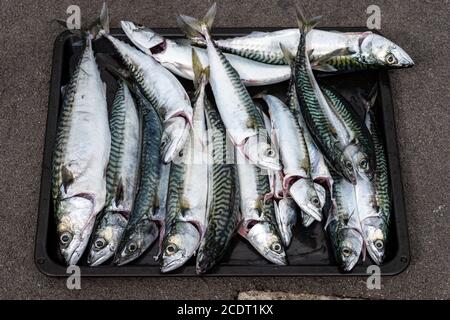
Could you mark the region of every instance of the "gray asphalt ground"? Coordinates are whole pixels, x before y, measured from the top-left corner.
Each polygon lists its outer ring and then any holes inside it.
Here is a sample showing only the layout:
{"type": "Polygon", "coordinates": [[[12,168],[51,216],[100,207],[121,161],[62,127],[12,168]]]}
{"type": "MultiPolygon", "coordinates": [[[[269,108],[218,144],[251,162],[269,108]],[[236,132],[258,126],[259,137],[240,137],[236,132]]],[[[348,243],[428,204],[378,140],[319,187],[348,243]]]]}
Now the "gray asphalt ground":
{"type": "MultiPolygon", "coordinates": [[[[92,299],[132,298],[143,299],[203,299],[236,298],[241,291],[258,290],[346,297],[379,298],[450,298],[450,292],[450,200],[450,95],[449,91],[450,5],[448,0],[356,1],[352,0],[302,1],[311,13],[324,15],[322,26],[364,26],[367,18],[366,9],[370,4],[379,4],[382,14],[382,33],[403,47],[414,58],[416,65],[413,69],[393,71],[391,77],[404,185],[412,259],[409,268],[399,276],[382,278],[382,290],[367,290],[364,278],[237,278],[115,278],[82,279],[82,290],[67,290],[64,279],[48,278],[37,271],[33,260],[34,240],[37,217],[39,186],[46,119],[53,40],[62,31],[57,25],[49,23],[51,19],[65,17],[66,8],[72,3],[81,6],[83,21],[92,20],[98,13],[102,2],[85,0],[69,1],[20,1],[2,0],[0,7],[0,180],[0,298],[41,299],[81,298],[92,299]]],[[[118,19],[129,19],[154,27],[175,27],[175,14],[203,15],[209,5],[208,1],[186,1],[136,0],[132,1],[109,1],[113,27],[118,27],[118,19]]],[[[280,0],[266,1],[220,1],[216,27],[295,26],[295,21],[290,1],[280,0]]]]}

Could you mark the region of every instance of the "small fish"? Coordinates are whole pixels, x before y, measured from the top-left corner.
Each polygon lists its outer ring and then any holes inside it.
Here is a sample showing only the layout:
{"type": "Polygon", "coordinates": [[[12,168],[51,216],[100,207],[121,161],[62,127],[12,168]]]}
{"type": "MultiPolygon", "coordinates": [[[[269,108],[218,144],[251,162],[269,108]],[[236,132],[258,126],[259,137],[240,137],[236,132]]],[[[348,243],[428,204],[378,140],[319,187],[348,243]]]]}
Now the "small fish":
{"type": "Polygon", "coordinates": [[[206,231],[202,240],[197,254],[196,269],[199,274],[207,272],[218,263],[225,253],[235,232],[238,223],[239,209],[239,192],[238,175],[233,153],[229,152],[229,141],[227,138],[226,130],[218,112],[211,104],[205,104],[208,133],[208,151],[210,162],[209,168],[208,213],[207,215],[208,219],[206,231]]]}
{"type": "MultiPolygon", "coordinates": [[[[129,39],[143,52],[151,56],[159,62],[166,68],[175,74],[186,79],[193,80],[194,76],[191,53],[192,46],[181,41],[168,39],[148,28],[129,21],[121,21],[121,27],[129,39]]],[[[289,79],[290,75],[290,70],[289,66],[283,65],[272,65],[251,60],[238,56],[229,54],[225,54],[226,58],[239,75],[243,83],[247,86],[257,86],[275,84],[289,79]]],[[[197,48],[197,53],[203,66],[208,66],[208,54],[205,49],[197,48]]]]}
{"type": "Polygon", "coordinates": [[[158,219],[156,215],[158,189],[161,173],[161,162],[160,147],[163,127],[161,119],[158,113],[151,103],[145,98],[142,92],[136,86],[133,91],[135,95],[137,105],[142,115],[142,141],[140,165],[140,180],[135,202],[130,215],[129,221],[125,229],[114,259],[114,263],[118,265],[124,265],[138,258],[148,249],[158,236],[159,232],[158,219]]]}
{"type": "Polygon", "coordinates": [[[350,135],[350,140],[351,148],[356,150],[351,156],[354,168],[361,177],[369,181],[373,180],[375,169],[375,155],[373,143],[370,133],[365,124],[361,120],[354,110],[352,105],[334,89],[322,84],[320,87],[330,104],[344,123],[346,128],[350,135]]]}
{"type": "Polygon", "coordinates": [[[240,224],[239,233],[244,238],[265,258],[271,262],[280,265],[286,265],[287,261],[282,238],[279,232],[275,212],[274,202],[265,198],[271,191],[267,172],[254,165],[249,163],[239,152],[236,152],[236,158],[238,170],[240,191],[240,208],[242,216],[242,220],[240,224]]]}
{"type": "Polygon", "coordinates": [[[111,140],[108,118],[107,104],[104,84],[101,79],[92,48],[92,34],[88,32],[84,37],[84,47],[82,55],[66,88],[57,130],[52,165],[52,193],[57,231],[59,249],[65,261],[69,265],[77,264],[89,241],[97,215],[104,207],[106,198],[106,179],[105,174],[107,167],[110,150],[111,140]]]}
{"type": "Polygon", "coordinates": [[[373,261],[377,264],[381,264],[384,259],[391,213],[392,207],[388,168],[384,147],[375,122],[373,119],[373,114],[369,111],[366,116],[366,123],[372,135],[375,148],[376,160],[376,169],[374,183],[373,198],[370,200],[376,203],[376,212],[371,212],[370,216],[367,213],[361,223],[363,232],[368,252],[373,261]]]}
{"type": "Polygon", "coordinates": [[[321,210],[325,201],[324,196],[325,192],[317,192],[311,177],[311,168],[308,150],[302,128],[300,126],[296,114],[279,99],[277,97],[261,93],[260,97],[267,103],[272,123],[272,135],[276,137],[277,145],[280,149],[280,153],[283,166],[283,189],[288,191],[299,207],[320,222],[322,218],[321,210]]]}
{"type": "Polygon", "coordinates": [[[355,197],[355,187],[340,176],[336,172],[333,176],[333,196],[334,194],[333,204],[325,227],[329,233],[335,257],[341,268],[345,271],[351,271],[356,264],[363,250],[364,242],[362,234],[361,225],[358,213],[358,204],[355,197]]]}
{"type": "Polygon", "coordinates": [[[192,100],[194,111],[192,129],[189,138],[180,155],[172,165],[168,199],[168,212],[165,225],[165,234],[163,243],[161,272],[167,272],[172,271],[184,265],[194,254],[200,244],[200,240],[206,230],[208,185],[208,160],[207,147],[203,140],[206,136],[205,105],[209,103],[206,96],[206,86],[208,82],[208,69],[203,69],[197,54],[193,52],[193,63],[195,71],[195,83],[196,91],[192,100]]]}
{"type": "Polygon", "coordinates": [[[98,33],[109,40],[119,54],[122,60],[130,72],[134,80],[140,87],[143,94],[159,113],[165,124],[168,122],[163,142],[162,151],[163,151],[162,158],[165,163],[172,161],[184,145],[187,136],[186,131],[189,131],[189,126],[192,122],[192,109],[189,97],[184,88],[176,77],[152,57],[109,34],[109,18],[106,4],[104,4],[100,18],[102,30],[98,33]]]}
{"type": "Polygon", "coordinates": [[[312,70],[306,47],[305,36],[317,23],[318,18],[314,18],[310,21],[306,21],[301,11],[297,7],[297,14],[299,26],[302,36],[300,37],[299,46],[295,59],[289,50],[281,44],[284,53],[292,68],[292,74],[301,111],[308,128],[316,144],[322,151],[328,162],[336,171],[347,179],[351,183],[356,183],[356,175],[352,160],[348,154],[344,152],[346,144],[349,140],[348,133],[344,125],[330,106],[319,87],[312,70]]]}
{"type": "Polygon", "coordinates": [[[196,37],[200,36],[206,39],[210,71],[210,83],[220,115],[231,139],[241,152],[254,163],[262,168],[274,170],[281,169],[278,152],[271,145],[271,140],[265,129],[262,117],[258,109],[253,102],[247,90],[241,81],[239,75],[226,58],[215,45],[210,35],[210,31],[216,12],[216,5],[213,4],[202,21],[186,16],[179,16],[178,21],[179,25],[189,37],[196,37]]]}
{"type": "Polygon", "coordinates": [[[267,197],[272,200],[273,200],[276,218],[281,238],[282,238],[284,246],[287,248],[290,244],[292,239],[293,233],[293,229],[297,222],[297,212],[298,208],[294,200],[286,195],[286,192],[283,191],[282,182],[282,172],[269,172],[269,179],[271,190],[271,197],[267,197]]]}
{"type": "Polygon", "coordinates": [[[105,262],[113,256],[117,248],[130,215],[137,187],[139,161],[140,139],[140,129],[139,118],[133,98],[127,86],[123,81],[119,81],[118,87],[112,108],[110,124],[111,134],[111,149],[107,173],[106,183],[107,187],[106,205],[102,216],[94,236],[88,258],[88,264],[92,266],[97,266],[105,262]]]}
{"type": "MultiPolygon", "coordinates": [[[[410,56],[396,44],[382,36],[369,31],[363,32],[344,32],[317,30],[312,30],[306,36],[306,49],[312,52],[310,59],[314,69],[327,72],[346,71],[354,71],[371,69],[402,68],[412,67],[414,63],[410,56]],[[349,47],[349,52],[345,54],[329,55],[337,50],[349,47]],[[324,61],[323,56],[330,56],[324,61]]],[[[216,40],[216,44],[222,51],[234,54],[257,61],[277,65],[287,64],[278,43],[284,43],[288,49],[295,54],[298,48],[299,40],[302,36],[298,29],[291,28],[268,32],[262,32],[256,31],[244,36],[216,40]]],[[[193,39],[196,44],[205,45],[204,39],[193,39]]]]}

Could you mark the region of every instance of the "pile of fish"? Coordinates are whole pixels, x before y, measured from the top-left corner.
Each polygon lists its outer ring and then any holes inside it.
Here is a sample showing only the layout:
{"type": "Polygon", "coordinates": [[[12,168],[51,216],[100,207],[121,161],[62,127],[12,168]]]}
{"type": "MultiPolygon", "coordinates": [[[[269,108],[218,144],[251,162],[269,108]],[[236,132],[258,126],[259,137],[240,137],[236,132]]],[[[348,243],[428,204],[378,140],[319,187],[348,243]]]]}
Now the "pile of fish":
{"type": "Polygon", "coordinates": [[[313,29],[320,18],[307,19],[297,7],[298,28],[269,32],[256,32],[236,38],[215,40],[210,32],[216,12],[215,4],[201,20],[182,15],[178,17],[178,24],[188,38],[182,41],[167,39],[148,28],[126,21],[120,23],[133,46],[110,35],[108,11],[105,4],[95,27],[81,33],[86,45],[69,83],[65,88],[53,158],[52,194],[60,252],[68,265],[77,264],[85,253],[88,265],[97,266],[109,261],[117,265],[124,265],[142,256],[156,242],[160,243],[157,258],[164,273],[181,267],[195,255],[197,273],[206,273],[220,262],[237,232],[263,257],[277,265],[289,264],[286,250],[290,245],[297,219],[306,227],[321,222],[329,236],[336,262],[348,272],[367,251],[374,262],[381,265],[384,257],[392,208],[389,175],[383,141],[368,102],[365,120],[358,115],[351,104],[334,89],[317,81],[314,71],[331,72],[410,67],[414,63],[402,49],[382,36],[370,32],[342,33],[313,29]],[[108,69],[117,79],[117,90],[109,117],[105,90],[95,58],[92,43],[102,37],[108,39],[120,58],[123,68],[111,65],[108,69]],[[279,83],[290,80],[289,88],[283,98],[265,91],[252,98],[246,87],[279,83]],[[193,80],[195,92],[188,94],[176,76],[193,80]]]}

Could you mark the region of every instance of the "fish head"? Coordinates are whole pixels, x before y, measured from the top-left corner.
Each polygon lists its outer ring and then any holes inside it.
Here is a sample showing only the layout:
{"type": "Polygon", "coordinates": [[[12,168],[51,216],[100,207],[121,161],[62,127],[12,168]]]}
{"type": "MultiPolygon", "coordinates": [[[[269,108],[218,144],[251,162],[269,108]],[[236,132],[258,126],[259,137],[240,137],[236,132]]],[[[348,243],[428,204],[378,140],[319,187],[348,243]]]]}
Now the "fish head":
{"type": "Polygon", "coordinates": [[[352,156],[352,161],[355,168],[357,172],[361,177],[367,181],[372,181],[374,177],[375,173],[374,163],[368,155],[360,150],[355,151],[352,156]]]}
{"type": "Polygon", "coordinates": [[[293,233],[293,229],[297,221],[297,214],[295,204],[291,199],[284,198],[275,203],[274,201],[275,213],[280,231],[280,236],[282,237],[283,243],[286,247],[290,245],[293,233]]]}
{"type": "Polygon", "coordinates": [[[132,225],[128,224],[125,234],[120,243],[114,259],[114,263],[118,265],[123,265],[128,263],[136,259],[144,253],[152,244],[156,239],[158,237],[159,229],[155,222],[145,218],[132,225]]]}
{"type": "Polygon", "coordinates": [[[172,271],[184,265],[194,254],[198,247],[200,240],[200,233],[194,225],[188,222],[178,222],[171,230],[165,238],[163,243],[162,262],[161,270],[163,273],[172,271]]]}
{"type": "Polygon", "coordinates": [[[268,260],[278,265],[286,265],[287,263],[286,255],[282,240],[277,230],[273,224],[268,222],[258,222],[250,228],[247,234],[246,238],[258,252],[268,260]]]}
{"type": "Polygon", "coordinates": [[[309,179],[304,179],[302,178],[293,183],[289,189],[290,194],[299,207],[306,213],[318,221],[322,221],[322,209],[325,204],[325,190],[322,185],[315,184],[309,179]]]}
{"type": "Polygon", "coordinates": [[[94,211],[94,204],[92,200],[87,197],[75,196],[61,201],[58,206],[56,215],[59,217],[57,227],[57,233],[59,241],[59,245],[60,251],[68,265],[75,265],[81,257],[89,241],[89,238],[93,228],[95,220],[94,211]]]}
{"type": "Polygon", "coordinates": [[[180,157],[180,153],[182,150],[188,137],[190,130],[189,124],[184,117],[174,117],[167,120],[164,124],[164,130],[162,135],[161,144],[161,152],[162,160],[165,164],[169,163],[175,159],[175,158],[180,157]]]}
{"type": "Polygon", "coordinates": [[[127,220],[121,213],[115,213],[108,216],[108,218],[104,217],[104,224],[102,223],[97,230],[91,243],[91,248],[86,262],[91,266],[97,266],[102,264],[112,257],[116,251],[122,236],[127,220]]]}
{"type": "Polygon", "coordinates": [[[344,271],[351,271],[358,261],[362,251],[363,247],[363,239],[361,233],[357,230],[353,228],[343,228],[340,232],[338,238],[341,239],[338,248],[337,259],[344,271]]]}
{"type": "Polygon", "coordinates": [[[373,261],[378,265],[382,263],[385,255],[386,234],[383,227],[384,223],[383,219],[380,217],[370,217],[365,219],[362,223],[362,231],[366,240],[366,244],[368,252],[373,261]]]}
{"type": "Polygon", "coordinates": [[[340,170],[339,170],[341,175],[349,182],[355,185],[357,180],[355,170],[351,156],[347,152],[343,152],[340,158],[339,165],[340,170]]]}
{"type": "Polygon", "coordinates": [[[369,33],[362,41],[360,46],[363,60],[366,63],[381,67],[394,68],[405,68],[414,66],[414,63],[411,57],[400,47],[391,41],[380,35],[372,33],[369,33]]]}
{"type": "Polygon", "coordinates": [[[254,164],[261,168],[271,170],[277,171],[281,170],[281,166],[279,152],[276,148],[269,143],[270,139],[266,136],[262,138],[260,134],[249,137],[243,147],[243,151],[245,156],[254,164]]]}
{"type": "Polygon", "coordinates": [[[151,55],[162,52],[166,47],[166,39],[162,36],[152,30],[151,29],[141,25],[139,25],[129,21],[121,21],[121,27],[129,39],[132,41],[134,45],[147,54],[151,55]]]}

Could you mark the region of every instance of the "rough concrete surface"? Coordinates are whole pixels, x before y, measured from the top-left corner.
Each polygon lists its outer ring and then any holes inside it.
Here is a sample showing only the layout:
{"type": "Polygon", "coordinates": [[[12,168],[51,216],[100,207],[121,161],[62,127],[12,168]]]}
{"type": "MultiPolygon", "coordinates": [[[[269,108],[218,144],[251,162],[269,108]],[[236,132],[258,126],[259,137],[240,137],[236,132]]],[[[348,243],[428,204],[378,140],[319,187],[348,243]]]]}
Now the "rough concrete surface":
{"type": "MultiPolygon", "coordinates": [[[[83,21],[92,20],[98,13],[102,2],[85,0],[43,1],[22,1],[2,0],[0,7],[0,202],[2,206],[0,213],[0,298],[107,299],[118,298],[157,299],[203,299],[236,298],[239,292],[253,290],[298,293],[357,298],[450,298],[450,227],[450,151],[450,94],[449,89],[450,5],[448,0],[369,0],[359,1],[349,0],[301,1],[311,13],[324,15],[322,26],[362,26],[367,20],[366,8],[371,4],[380,5],[382,16],[382,33],[403,47],[414,58],[416,65],[413,69],[393,71],[391,76],[411,246],[412,263],[405,272],[398,276],[382,279],[382,290],[367,290],[364,278],[301,277],[297,278],[257,277],[235,278],[103,278],[82,280],[82,290],[67,290],[64,279],[48,278],[37,271],[33,259],[35,228],[37,219],[38,197],[53,42],[62,29],[51,23],[51,19],[65,17],[66,8],[72,3],[81,6],[83,21]]],[[[294,26],[295,22],[291,2],[286,0],[240,1],[219,1],[219,9],[215,26],[222,27],[294,26]]],[[[132,1],[108,1],[112,18],[112,26],[117,28],[119,19],[129,19],[154,27],[175,27],[175,14],[202,15],[209,5],[208,1],[187,1],[136,0],[132,1]]]]}

